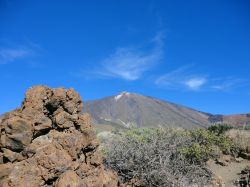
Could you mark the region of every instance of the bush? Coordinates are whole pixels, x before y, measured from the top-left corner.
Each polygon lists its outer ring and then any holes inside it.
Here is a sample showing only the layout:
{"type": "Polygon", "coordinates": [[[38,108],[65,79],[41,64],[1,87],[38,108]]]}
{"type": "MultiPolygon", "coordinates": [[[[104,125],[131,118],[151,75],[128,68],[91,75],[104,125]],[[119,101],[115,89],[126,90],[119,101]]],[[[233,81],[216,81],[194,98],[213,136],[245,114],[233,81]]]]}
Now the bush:
{"type": "Polygon", "coordinates": [[[211,132],[212,131],[202,130],[195,131],[193,131],[192,136],[194,136],[196,139],[196,135],[194,134],[198,134],[200,135],[200,139],[199,142],[204,145],[209,149],[213,146],[218,146],[221,150],[222,151],[226,154],[230,154],[233,150],[234,148],[234,144],[232,140],[227,136],[223,133],[211,132]]]}
{"type": "Polygon", "coordinates": [[[195,162],[204,162],[208,160],[210,158],[216,158],[220,156],[221,152],[225,154],[235,154],[236,150],[236,147],[234,143],[231,138],[224,134],[219,134],[208,130],[202,129],[197,129],[189,131],[189,135],[191,139],[191,144],[185,147],[181,150],[181,153],[185,155],[186,157],[195,162]]]}
{"type": "Polygon", "coordinates": [[[212,132],[219,134],[217,135],[223,134],[227,131],[233,128],[231,125],[225,124],[224,123],[222,124],[212,125],[208,127],[208,130],[212,132]]]}
{"type": "Polygon", "coordinates": [[[239,130],[233,129],[229,131],[225,134],[230,138],[231,138],[232,141],[240,151],[246,152],[250,153],[250,131],[248,130],[239,130]]]}
{"type": "Polygon", "coordinates": [[[243,127],[244,130],[250,130],[250,125],[245,125],[247,126],[243,127]]]}
{"type": "Polygon", "coordinates": [[[145,186],[150,187],[157,186],[161,187],[174,186],[189,186],[192,184],[198,184],[202,186],[208,183],[211,177],[211,173],[206,167],[205,162],[201,162],[197,159],[191,159],[186,155],[192,152],[198,158],[202,155],[204,150],[203,147],[199,147],[198,141],[193,138],[199,136],[191,136],[190,132],[183,130],[169,129],[165,130],[161,129],[133,129],[122,133],[114,139],[112,143],[106,146],[107,151],[105,159],[105,164],[118,172],[118,174],[122,182],[126,182],[136,178],[141,180],[145,186]],[[189,147],[194,147],[188,152],[183,151],[189,147]]]}

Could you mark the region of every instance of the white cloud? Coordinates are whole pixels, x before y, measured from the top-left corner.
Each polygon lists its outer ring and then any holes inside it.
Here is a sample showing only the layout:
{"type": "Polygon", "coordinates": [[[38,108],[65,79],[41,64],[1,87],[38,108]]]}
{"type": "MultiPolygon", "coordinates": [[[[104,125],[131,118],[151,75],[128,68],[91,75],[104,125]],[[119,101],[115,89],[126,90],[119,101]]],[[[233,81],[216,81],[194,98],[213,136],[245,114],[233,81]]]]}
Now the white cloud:
{"type": "MultiPolygon", "coordinates": [[[[115,77],[131,81],[139,79],[143,74],[155,65],[158,64],[161,59],[162,59],[163,53],[162,46],[163,48],[163,37],[162,33],[159,33],[154,39],[153,37],[152,43],[153,47],[149,51],[145,51],[145,50],[132,47],[117,48],[113,55],[112,54],[101,62],[101,67],[98,69],[93,71],[93,73],[102,77],[115,77]]],[[[148,46],[143,46],[146,47],[148,46]]]]}
{"type": "Polygon", "coordinates": [[[184,83],[189,89],[196,90],[200,89],[206,82],[206,79],[202,77],[200,78],[192,78],[188,80],[187,79],[184,83]]]}
{"type": "Polygon", "coordinates": [[[179,68],[173,71],[160,76],[155,80],[155,84],[161,87],[168,89],[177,89],[181,90],[198,91],[200,90],[205,91],[229,91],[234,89],[238,87],[242,87],[248,85],[250,85],[249,84],[248,80],[230,77],[225,77],[221,78],[213,77],[203,74],[196,73],[195,70],[192,65],[188,65],[179,68]]]}
{"type": "Polygon", "coordinates": [[[248,81],[244,79],[232,78],[225,78],[223,79],[218,79],[214,80],[210,87],[211,89],[219,91],[228,91],[232,89],[237,87],[241,87],[245,85],[248,85],[248,81]]]}
{"type": "Polygon", "coordinates": [[[0,48],[0,64],[6,64],[17,60],[31,56],[34,54],[32,50],[28,48],[24,47],[20,48],[0,48]]]}
{"type": "Polygon", "coordinates": [[[103,66],[102,73],[100,74],[108,76],[119,77],[128,80],[135,80],[140,78],[142,74],[150,68],[155,64],[157,63],[160,58],[160,54],[154,52],[149,54],[143,54],[142,52],[131,49],[125,48],[121,48],[123,49],[117,49],[115,53],[108,58],[104,60],[102,64],[103,66]]]}
{"type": "Polygon", "coordinates": [[[186,89],[196,91],[206,84],[207,80],[206,76],[193,73],[190,69],[191,69],[189,64],[188,66],[184,66],[177,69],[173,71],[160,76],[155,80],[155,84],[156,84],[159,86],[170,89],[186,89]]]}
{"type": "Polygon", "coordinates": [[[182,81],[181,77],[184,76],[185,71],[189,68],[186,66],[182,66],[184,67],[181,67],[175,70],[165,74],[158,77],[155,82],[157,85],[170,86],[174,86],[176,82],[180,82],[182,81]]]}

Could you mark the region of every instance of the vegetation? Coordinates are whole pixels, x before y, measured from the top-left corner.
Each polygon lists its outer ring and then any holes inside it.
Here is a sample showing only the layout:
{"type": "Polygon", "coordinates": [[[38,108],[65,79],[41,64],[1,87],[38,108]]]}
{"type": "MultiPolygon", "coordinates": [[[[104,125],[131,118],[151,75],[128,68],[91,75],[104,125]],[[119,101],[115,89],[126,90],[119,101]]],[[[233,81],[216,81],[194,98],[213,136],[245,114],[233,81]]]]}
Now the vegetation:
{"type": "Polygon", "coordinates": [[[190,159],[195,161],[198,162],[203,162],[207,160],[212,157],[212,158],[219,157],[222,151],[225,154],[235,154],[236,150],[236,148],[234,142],[227,136],[219,130],[219,131],[216,130],[215,132],[210,130],[202,129],[195,129],[197,130],[192,130],[188,133],[191,139],[192,139],[191,144],[183,148],[181,152],[183,154],[190,159]]]}
{"type": "Polygon", "coordinates": [[[230,138],[234,143],[235,145],[239,150],[239,151],[244,152],[250,153],[250,131],[248,130],[231,129],[230,131],[226,132],[226,136],[230,138]]]}
{"type": "Polygon", "coordinates": [[[221,125],[211,126],[207,129],[194,129],[190,130],[178,129],[142,128],[136,129],[132,129],[125,131],[117,131],[113,132],[112,138],[106,138],[109,140],[106,146],[102,146],[102,151],[105,158],[104,160],[106,165],[117,171],[121,181],[125,183],[134,179],[140,180],[143,184],[143,186],[152,187],[156,186],[160,187],[175,186],[190,186],[194,184],[201,186],[208,184],[211,179],[212,175],[206,165],[206,161],[211,158],[213,159],[218,158],[223,154],[230,154],[236,157],[242,151],[250,152],[250,131],[238,130],[232,129],[232,127],[222,123],[221,125]]]}
{"type": "Polygon", "coordinates": [[[245,130],[250,130],[250,125],[247,125],[242,128],[245,130]]]}
{"type": "MultiPolygon", "coordinates": [[[[189,154],[185,149],[195,144],[194,138],[190,136],[189,132],[182,130],[178,130],[170,129],[166,130],[160,129],[132,129],[121,133],[107,148],[107,152],[105,154],[105,164],[117,171],[123,183],[135,178],[136,178],[142,181],[145,186],[153,187],[154,186],[188,186],[191,184],[198,184],[202,186],[210,180],[211,176],[211,172],[206,167],[205,162],[199,162],[198,160],[190,159],[189,154]]],[[[198,150],[194,149],[195,153],[198,150]]]]}
{"type": "Polygon", "coordinates": [[[228,124],[222,123],[223,124],[212,125],[208,127],[208,130],[212,132],[219,134],[217,135],[223,134],[227,131],[233,128],[232,126],[228,124]]]}

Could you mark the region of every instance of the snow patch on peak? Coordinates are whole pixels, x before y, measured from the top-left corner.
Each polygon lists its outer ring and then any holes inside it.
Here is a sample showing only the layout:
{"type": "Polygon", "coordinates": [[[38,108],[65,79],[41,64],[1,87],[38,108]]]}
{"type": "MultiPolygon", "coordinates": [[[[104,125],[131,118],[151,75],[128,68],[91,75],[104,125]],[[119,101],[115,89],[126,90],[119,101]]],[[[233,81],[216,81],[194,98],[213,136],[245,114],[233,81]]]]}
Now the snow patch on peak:
{"type": "Polygon", "coordinates": [[[128,92],[121,92],[120,94],[114,97],[115,101],[117,101],[123,96],[129,96],[131,94],[128,92]]]}
{"type": "Polygon", "coordinates": [[[126,128],[135,127],[136,127],[136,124],[132,122],[125,123],[125,122],[120,119],[117,120],[122,123],[122,126],[123,124],[126,128]]]}
{"type": "Polygon", "coordinates": [[[120,94],[114,97],[115,101],[117,101],[123,96],[120,94]]]}

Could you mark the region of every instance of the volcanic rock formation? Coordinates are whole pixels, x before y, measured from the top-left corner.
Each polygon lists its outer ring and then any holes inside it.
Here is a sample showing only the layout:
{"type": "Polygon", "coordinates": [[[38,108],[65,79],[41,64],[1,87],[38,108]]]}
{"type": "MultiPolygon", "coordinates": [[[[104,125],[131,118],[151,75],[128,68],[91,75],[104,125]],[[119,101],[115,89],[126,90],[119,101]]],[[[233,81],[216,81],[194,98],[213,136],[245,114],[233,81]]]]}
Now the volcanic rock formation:
{"type": "Polygon", "coordinates": [[[118,186],[117,175],[113,172],[105,169],[102,163],[102,159],[97,150],[98,143],[94,136],[90,122],[90,116],[87,114],[80,114],[83,106],[80,96],[72,89],[67,90],[62,88],[52,89],[45,86],[36,86],[29,89],[22,104],[21,108],[5,114],[0,125],[0,187],[35,187],[40,186],[47,187],[51,186],[62,187],[114,187],[118,186]]]}

